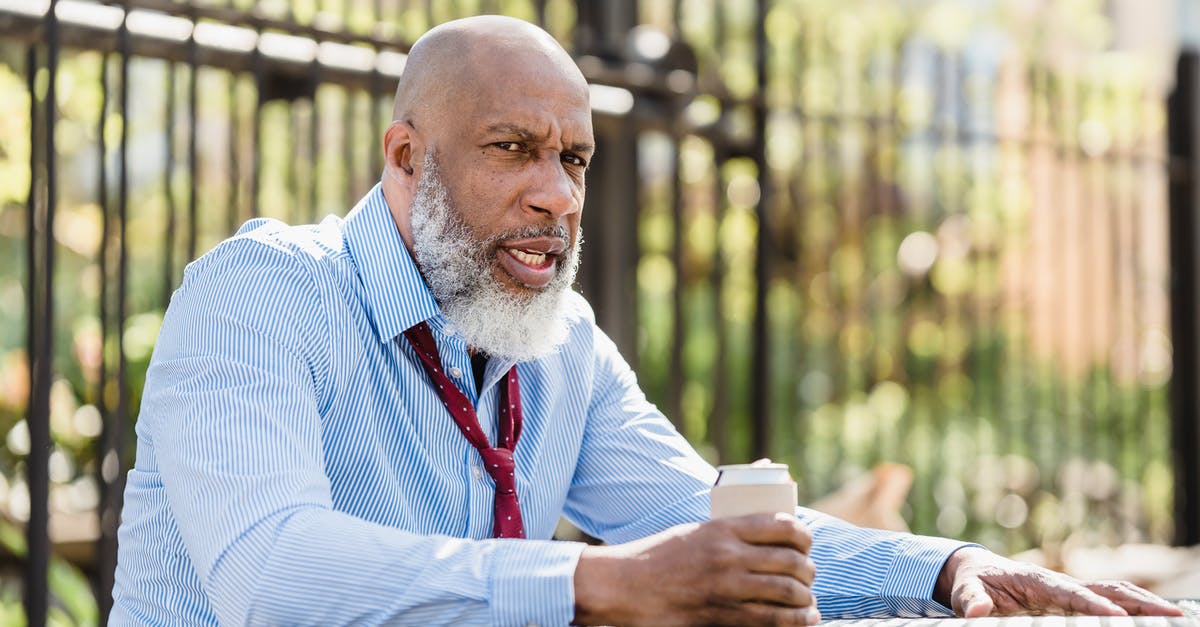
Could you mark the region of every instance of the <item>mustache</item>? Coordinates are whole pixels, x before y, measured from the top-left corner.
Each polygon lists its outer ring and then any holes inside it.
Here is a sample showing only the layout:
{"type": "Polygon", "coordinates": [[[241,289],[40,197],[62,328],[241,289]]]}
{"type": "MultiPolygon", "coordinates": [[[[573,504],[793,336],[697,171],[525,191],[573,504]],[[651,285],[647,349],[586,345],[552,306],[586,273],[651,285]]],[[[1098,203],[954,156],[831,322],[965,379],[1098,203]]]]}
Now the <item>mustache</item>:
{"type": "Polygon", "coordinates": [[[485,242],[486,246],[493,247],[500,242],[517,239],[529,239],[545,237],[552,237],[561,241],[564,247],[568,250],[574,249],[570,242],[569,233],[566,227],[562,225],[546,226],[530,225],[491,235],[485,242]]]}

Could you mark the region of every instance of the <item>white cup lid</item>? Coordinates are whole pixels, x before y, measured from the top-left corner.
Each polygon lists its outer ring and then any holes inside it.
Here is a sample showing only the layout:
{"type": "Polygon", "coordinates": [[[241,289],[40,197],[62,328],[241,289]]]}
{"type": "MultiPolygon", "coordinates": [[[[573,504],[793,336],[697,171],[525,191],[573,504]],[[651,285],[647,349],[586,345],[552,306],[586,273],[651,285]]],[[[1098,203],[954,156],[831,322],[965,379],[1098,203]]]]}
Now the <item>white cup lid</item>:
{"type": "Polygon", "coordinates": [[[786,464],[772,462],[768,459],[762,459],[750,464],[742,464],[722,465],[717,468],[719,475],[716,484],[721,486],[738,485],[782,484],[793,482],[792,481],[786,464]]]}

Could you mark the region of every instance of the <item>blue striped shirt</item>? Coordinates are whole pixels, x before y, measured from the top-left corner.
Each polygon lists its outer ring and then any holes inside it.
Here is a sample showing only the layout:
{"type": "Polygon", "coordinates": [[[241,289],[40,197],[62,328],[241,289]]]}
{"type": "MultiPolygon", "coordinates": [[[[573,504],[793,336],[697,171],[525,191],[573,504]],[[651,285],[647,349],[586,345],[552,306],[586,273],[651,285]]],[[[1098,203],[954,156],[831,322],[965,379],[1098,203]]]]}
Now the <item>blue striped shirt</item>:
{"type": "MultiPolygon", "coordinates": [[[[500,379],[512,364],[493,357],[486,366],[482,395],[476,393],[467,346],[443,316],[411,260],[377,185],[345,219],[331,217],[316,226],[291,227],[274,220],[255,220],[189,266],[169,306],[148,374],[137,429],[136,464],[127,477],[112,624],[238,625],[242,624],[565,625],[573,618],[573,573],[584,544],[550,540],[561,515],[610,544],[634,540],[682,523],[707,520],[714,472],[639,390],[635,377],[580,296],[571,296],[569,341],[554,355],[518,365],[526,424],[514,458],[527,540],[492,539],[493,486],[476,453],[446,413],[402,331],[423,320],[431,321],[445,368],[456,375],[493,441],[500,379]]],[[[798,513],[813,529],[819,605],[825,616],[947,613],[929,598],[940,567],[958,542],[857,528],[807,509],[798,513]]]]}

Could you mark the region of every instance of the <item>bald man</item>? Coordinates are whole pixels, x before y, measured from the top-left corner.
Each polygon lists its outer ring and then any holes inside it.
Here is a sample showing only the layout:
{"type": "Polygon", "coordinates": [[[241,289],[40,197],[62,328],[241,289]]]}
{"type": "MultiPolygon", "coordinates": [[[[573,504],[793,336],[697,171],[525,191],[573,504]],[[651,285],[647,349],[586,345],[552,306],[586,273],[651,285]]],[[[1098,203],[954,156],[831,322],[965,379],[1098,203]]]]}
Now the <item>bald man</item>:
{"type": "Polygon", "coordinates": [[[812,625],[823,616],[1054,612],[1178,614],[1172,605],[1127,584],[1086,584],[1002,559],[970,544],[856,528],[812,511],[708,522],[708,491],[716,474],[642,395],[633,374],[571,286],[578,266],[585,172],[594,147],[586,82],[566,52],[540,28],[509,18],[479,17],[442,24],[415,43],[397,92],[393,120],[382,141],[387,163],[380,183],[345,217],[297,227],[256,219],[188,267],[165,318],[148,376],[139,420],[136,462],[128,477],[111,622],[120,625],[360,624],[433,625],[693,624],[812,625]],[[549,540],[562,515],[610,544],[598,547],[549,540]]]}

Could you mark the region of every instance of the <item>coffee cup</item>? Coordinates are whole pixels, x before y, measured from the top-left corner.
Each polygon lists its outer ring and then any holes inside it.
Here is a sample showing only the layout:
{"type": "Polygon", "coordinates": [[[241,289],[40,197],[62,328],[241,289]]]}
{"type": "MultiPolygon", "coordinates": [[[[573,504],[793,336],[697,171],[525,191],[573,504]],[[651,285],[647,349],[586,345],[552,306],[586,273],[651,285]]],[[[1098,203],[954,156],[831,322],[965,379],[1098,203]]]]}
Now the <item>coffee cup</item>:
{"type": "Polygon", "coordinates": [[[794,513],[797,505],[797,487],[790,475],[786,464],[772,462],[768,459],[761,459],[750,464],[723,465],[718,467],[718,478],[711,492],[711,519],[718,519],[762,513],[794,513]]]}

